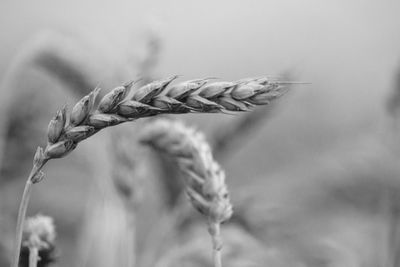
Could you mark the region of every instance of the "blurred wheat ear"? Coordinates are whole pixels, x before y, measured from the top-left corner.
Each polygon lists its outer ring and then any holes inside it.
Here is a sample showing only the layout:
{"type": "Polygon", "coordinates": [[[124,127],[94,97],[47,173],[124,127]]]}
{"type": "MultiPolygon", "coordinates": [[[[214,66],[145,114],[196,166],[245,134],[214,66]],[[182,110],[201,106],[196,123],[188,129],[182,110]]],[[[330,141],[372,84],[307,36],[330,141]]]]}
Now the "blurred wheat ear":
{"type": "Polygon", "coordinates": [[[190,201],[195,208],[207,218],[208,222],[208,229],[212,238],[213,250],[213,259],[215,267],[221,267],[221,257],[222,241],[220,233],[220,224],[224,222],[230,218],[232,214],[232,209],[225,180],[225,174],[217,162],[213,159],[210,147],[202,134],[180,123],[171,121],[164,119],[153,121],[142,134],[142,142],[149,145],[158,151],[164,152],[174,159],[178,167],[184,175],[186,193],[189,197],[190,201]]]}

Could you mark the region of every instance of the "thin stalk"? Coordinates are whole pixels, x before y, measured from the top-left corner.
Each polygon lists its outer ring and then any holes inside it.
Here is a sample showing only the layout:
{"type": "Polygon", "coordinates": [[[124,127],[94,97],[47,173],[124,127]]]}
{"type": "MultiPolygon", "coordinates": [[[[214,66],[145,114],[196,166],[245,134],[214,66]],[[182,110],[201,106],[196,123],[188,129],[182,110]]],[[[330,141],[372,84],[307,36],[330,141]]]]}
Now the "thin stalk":
{"type": "Polygon", "coordinates": [[[37,247],[30,247],[29,250],[29,267],[37,267],[37,264],[39,257],[38,255],[39,251],[37,247]]]}
{"type": "Polygon", "coordinates": [[[220,223],[218,223],[210,221],[209,224],[210,233],[212,238],[213,253],[212,257],[213,259],[214,267],[222,267],[221,252],[222,244],[220,230],[220,223]]]}
{"type": "Polygon", "coordinates": [[[20,251],[21,247],[23,231],[25,220],[27,210],[30,199],[32,187],[33,183],[32,180],[38,173],[43,167],[47,161],[43,161],[40,165],[34,165],[28,178],[26,182],[19,209],[17,221],[16,232],[16,236],[14,244],[14,252],[12,260],[12,267],[18,267],[20,255],[20,251]]]}
{"type": "Polygon", "coordinates": [[[214,267],[220,267],[222,266],[221,257],[221,251],[219,250],[215,250],[214,248],[213,253],[213,255],[214,267]]]}

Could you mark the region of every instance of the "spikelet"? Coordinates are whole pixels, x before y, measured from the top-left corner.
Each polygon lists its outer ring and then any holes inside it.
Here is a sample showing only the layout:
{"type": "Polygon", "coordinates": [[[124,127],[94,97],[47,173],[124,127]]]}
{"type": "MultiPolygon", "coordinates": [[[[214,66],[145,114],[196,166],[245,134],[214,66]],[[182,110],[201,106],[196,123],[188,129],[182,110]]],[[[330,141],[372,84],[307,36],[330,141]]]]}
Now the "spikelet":
{"type": "Polygon", "coordinates": [[[91,112],[97,96],[100,90],[100,88],[95,88],[92,92],[82,98],[73,108],[71,112],[70,119],[70,124],[71,126],[75,126],[79,125],[84,122],[91,112]]]}
{"type": "Polygon", "coordinates": [[[66,123],[66,107],[65,105],[62,109],[57,112],[55,116],[49,123],[47,132],[48,134],[48,141],[49,143],[53,143],[57,142],[61,135],[66,123]]]}

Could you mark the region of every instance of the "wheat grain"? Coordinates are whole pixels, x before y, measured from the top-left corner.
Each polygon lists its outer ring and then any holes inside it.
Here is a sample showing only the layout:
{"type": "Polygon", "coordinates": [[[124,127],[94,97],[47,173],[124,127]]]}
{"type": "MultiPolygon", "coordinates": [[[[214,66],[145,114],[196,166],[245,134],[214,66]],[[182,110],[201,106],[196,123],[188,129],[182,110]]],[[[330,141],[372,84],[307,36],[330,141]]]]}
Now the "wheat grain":
{"type": "Polygon", "coordinates": [[[144,132],[140,141],[151,146],[157,150],[166,153],[174,158],[181,171],[185,177],[186,191],[193,206],[208,219],[209,232],[212,237],[214,256],[214,266],[221,266],[220,251],[222,248],[222,243],[220,235],[220,224],[229,219],[232,214],[232,206],[229,199],[228,190],[225,181],[225,174],[219,165],[213,158],[210,147],[201,133],[180,123],[164,119],[160,119],[151,124],[144,132]]]}
{"type": "Polygon", "coordinates": [[[22,235],[22,228],[31,192],[31,185],[40,181],[42,179],[35,179],[45,164],[51,159],[64,157],[76,148],[79,142],[93,135],[104,128],[141,118],[163,114],[179,114],[195,112],[200,113],[236,112],[247,111],[256,105],[264,105],[284,94],[285,83],[277,81],[271,81],[266,78],[252,78],[240,80],[236,82],[209,82],[210,79],[200,79],[183,82],[170,87],[169,86],[178,76],[172,77],[150,83],[141,87],[134,91],[130,98],[130,90],[134,83],[130,82],[114,89],[100,100],[100,107],[94,108],[100,88],[96,88],[90,93],[82,98],[73,108],[68,119],[66,108],[62,108],[50,122],[48,128],[48,143],[45,149],[38,148],[35,158],[33,167],[26,183],[18,214],[16,237],[12,266],[17,267],[22,235]]]}

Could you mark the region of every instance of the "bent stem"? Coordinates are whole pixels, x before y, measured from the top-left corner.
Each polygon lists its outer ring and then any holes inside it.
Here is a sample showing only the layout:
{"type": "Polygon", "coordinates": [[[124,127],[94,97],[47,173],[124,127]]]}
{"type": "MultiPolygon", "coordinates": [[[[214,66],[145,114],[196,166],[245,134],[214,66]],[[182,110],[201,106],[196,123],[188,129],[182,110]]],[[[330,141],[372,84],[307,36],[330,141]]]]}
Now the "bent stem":
{"type": "Polygon", "coordinates": [[[12,260],[12,264],[11,267],[18,267],[22,240],[23,231],[25,220],[27,210],[31,194],[32,187],[33,183],[32,180],[41,170],[47,161],[43,161],[38,165],[34,165],[28,178],[26,182],[21,201],[18,214],[16,230],[16,236],[14,244],[14,252],[12,260]]]}
{"type": "Polygon", "coordinates": [[[36,247],[32,247],[30,248],[29,249],[29,267],[37,267],[37,263],[39,258],[38,257],[38,248],[36,247]]]}

